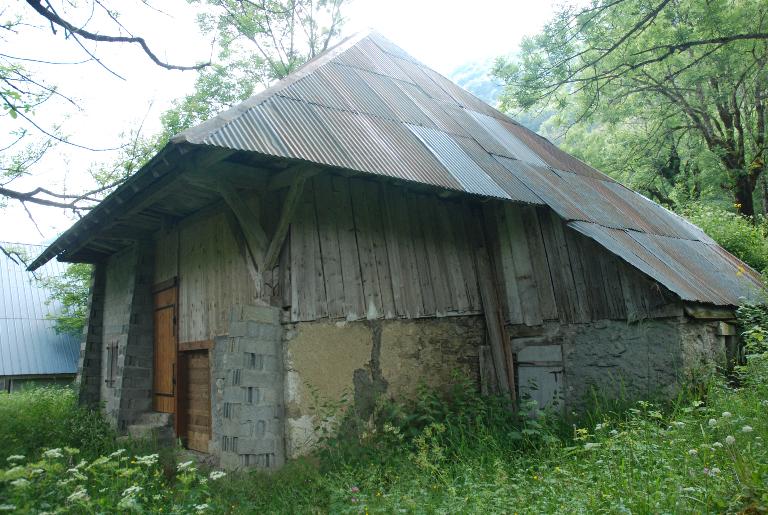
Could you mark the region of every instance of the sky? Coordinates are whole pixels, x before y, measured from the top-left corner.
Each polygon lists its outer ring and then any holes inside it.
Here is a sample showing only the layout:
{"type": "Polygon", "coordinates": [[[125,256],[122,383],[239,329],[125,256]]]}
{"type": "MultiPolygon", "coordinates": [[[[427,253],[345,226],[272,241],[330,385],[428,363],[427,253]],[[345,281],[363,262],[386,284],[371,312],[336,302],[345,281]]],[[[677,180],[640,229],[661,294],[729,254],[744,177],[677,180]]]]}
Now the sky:
{"type": "MultiPolygon", "coordinates": [[[[36,114],[35,120],[46,129],[58,124],[71,142],[96,149],[109,149],[121,144],[121,133],[140,126],[147,135],[159,131],[159,115],[170,106],[173,100],[193,91],[195,72],[167,71],[154,65],[134,46],[103,43],[96,47],[94,52],[103,63],[44,65],[27,61],[27,68],[77,104],[62,99],[45,105],[45,110],[36,114]]],[[[537,33],[552,14],[554,0],[476,0],[469,2],[446,0],[354,0],[345,9],[344,36],[368,29],[377,30],[427,65],[447,76],[459,66],[473,62],[481,62],[516,51],[523,37],[537,33]]],[[[151,4],[162,8],[163,12],[153,11],[138,1],[121,1],[111,4],[120,10],[120,21],[125,27],[144,38],[161,59],[177,64],[192,64],[216,57],[211,37],[202,35],[197,28],[194,13],[185,0],[158,0],[151,4]]],[[[42,185],[55,190],[81,191],[91,185],[88,169],[100,162],[110,162],[116,153],[109,151],[91,151],[60,143],[40,164],[34,176],[14,182],[12,186],[19,191],[42,185]]],[[[13,8],[39,26],[21,28],[17,34],[0,41],[0,53],[28,58],[69,63],[85,60],[87,56],[76,43],[50,31],[23,2],[4,10],[0,6],[0,17],[11,15],[13,8]]],[[[28,206],[36,224],[17,202],[9,202],[6,208],[0,208],[0,242],[49,243],[74,222],[74,218],[58,209],[28,206]]],[[[22,122],[0,118],[0,134],[5,135],[22,122]]],[[[90,26],[107,27],[108,19],[99,20],[97,12],[90,26]]]]}

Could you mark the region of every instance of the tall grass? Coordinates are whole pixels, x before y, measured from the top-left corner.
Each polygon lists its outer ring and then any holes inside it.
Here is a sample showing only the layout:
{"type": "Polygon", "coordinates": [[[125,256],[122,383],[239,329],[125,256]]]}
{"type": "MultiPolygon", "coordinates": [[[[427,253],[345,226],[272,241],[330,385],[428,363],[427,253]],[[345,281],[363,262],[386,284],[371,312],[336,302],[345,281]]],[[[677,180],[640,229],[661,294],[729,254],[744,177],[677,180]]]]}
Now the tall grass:
{"type": "Polygon", "coordinates": [[[96,454],[110,447],[114,441],[114,434],[102,417],[97,413],[78,406],[76,392],[68,387],[47,386],[27,389],[12,393],[0,392],[0,463],[4,463],[8,456],[13,454],[36,455],[45,447],[79,447],[85,452],[96,454]]]}

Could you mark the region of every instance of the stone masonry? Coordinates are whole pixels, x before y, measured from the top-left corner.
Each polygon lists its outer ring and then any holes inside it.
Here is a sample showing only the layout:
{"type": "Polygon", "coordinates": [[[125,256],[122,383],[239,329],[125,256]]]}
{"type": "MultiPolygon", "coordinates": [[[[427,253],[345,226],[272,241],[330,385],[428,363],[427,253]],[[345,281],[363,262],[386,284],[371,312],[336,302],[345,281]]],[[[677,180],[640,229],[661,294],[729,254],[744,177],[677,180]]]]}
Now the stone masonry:
{"type": "Polygon", "coordinates": [[[273,469],[282,466],[285,460],[283,432],[283,387],[281,331],[279,320],[279,309],[267,306],[237,306],[232,309],[228,336],[216,337],[212,365],[212,439],[210,452],[219,456],[221,466],[229,469],[250,467],[273,469]]]}

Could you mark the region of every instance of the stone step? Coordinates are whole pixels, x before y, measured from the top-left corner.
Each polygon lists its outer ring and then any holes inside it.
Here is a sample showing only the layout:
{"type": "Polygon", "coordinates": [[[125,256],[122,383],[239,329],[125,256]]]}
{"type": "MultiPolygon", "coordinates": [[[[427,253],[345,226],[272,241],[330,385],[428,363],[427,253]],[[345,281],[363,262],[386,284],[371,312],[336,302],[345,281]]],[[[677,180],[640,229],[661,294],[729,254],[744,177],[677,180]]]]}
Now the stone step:
{"type": "Polygon", "coordinates": [[[128,434],[131,438],[138,439],[153,439],[163,443],[172,443],[175,439],[172,427],[159,427],[155,425],[147,424],[132,424],[127,427],[128,434]]]}
{"type": "Polygon", "coordinates": [[[143,425],[161,427],[169,427],[173,426],[173,414],[169,413],[155,412],[148,412],[140,415],[136,424],[143,425]]]}

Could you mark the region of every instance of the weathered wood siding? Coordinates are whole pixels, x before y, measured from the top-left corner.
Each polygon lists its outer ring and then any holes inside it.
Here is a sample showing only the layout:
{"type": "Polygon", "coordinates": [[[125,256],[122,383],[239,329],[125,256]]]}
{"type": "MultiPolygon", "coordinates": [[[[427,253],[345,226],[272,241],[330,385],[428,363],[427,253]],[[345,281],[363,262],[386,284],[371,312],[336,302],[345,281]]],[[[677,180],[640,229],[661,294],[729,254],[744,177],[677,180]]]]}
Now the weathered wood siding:
{"type": "Polygon", "coordinates": [[[481,309],[473,257],[464,223],[470,217],[467,205],[460,201],[439,200],[433,195],[422,195],[374,181],[336,176],[319,176],[307,182],[290,231],[289,259],[282,259],[291,269],[283,271],[284,287],[288,289],[292,321],[305,321],[323,318],[344,318],[351,320],[370,318],[410,318],[478,313],[481,309]]]}
{"type": "Polygon", "coordinates": [[[496,247],[497,277],[503,277],[502,296],[509,324],[538,325],[547,320],[558,320],[563,323],[576,323],[609,319],[620,320],[625,319],[634,320],[667,314],[672,297],[665,293],[665,289],[586,237],[568,228],[551,209],[498,204],[485,210],[485,218],[490,236],[496,247]]]}
{"type": "Polygon", "coordinates": [[[284,250],[281,273],[285,307],[290,306],[292,321],[306,321],[319,319],[412,318],[480,313],[482,309],[478,288],[474,251],[477,230],[485,230],[508,323],[538,326],[547,320],[574,323],[605,319],[637,319],[655,316],[669,302],[658,285],[587,238],[567,228],[551,209],[489,202],[482,207],[457,198],[443,199],[366,179],[324,175],[308,181],[290,231],[290,243],[284,250]]]}
{"type": "Polygon", "coordinates": [[[158,237],[156,243],[155,284],[178,276],[179,284],[179,342],[206,340],[228,332],[230,308],[234,305],[254,304],[257,297],[257,283],[253,270],[249,268],[249,257],[238,228],[231,215],[225,209],[191,217],[158,237]]]}

